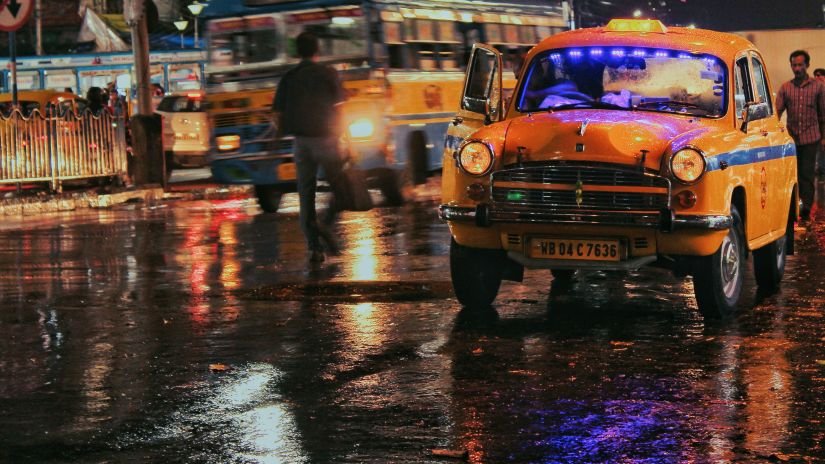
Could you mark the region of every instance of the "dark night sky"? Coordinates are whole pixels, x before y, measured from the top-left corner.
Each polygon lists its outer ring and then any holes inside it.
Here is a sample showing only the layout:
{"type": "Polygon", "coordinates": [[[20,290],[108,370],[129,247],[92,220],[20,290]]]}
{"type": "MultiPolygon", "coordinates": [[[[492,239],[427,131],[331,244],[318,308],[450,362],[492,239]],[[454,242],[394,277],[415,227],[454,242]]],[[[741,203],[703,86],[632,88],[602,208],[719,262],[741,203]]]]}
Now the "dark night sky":
{"type": "Polygon", "coordinates": [[[699,27],[724,31],[760,29],[795,28],[811,28],[823,26],[822,0],[578,0],[585,26],[594,25],[604,22],[611,17],[630,17],[635,9],[641,9],[646,17],[660,19],[667,24],[686,24],[695,23],[699,27]]]}

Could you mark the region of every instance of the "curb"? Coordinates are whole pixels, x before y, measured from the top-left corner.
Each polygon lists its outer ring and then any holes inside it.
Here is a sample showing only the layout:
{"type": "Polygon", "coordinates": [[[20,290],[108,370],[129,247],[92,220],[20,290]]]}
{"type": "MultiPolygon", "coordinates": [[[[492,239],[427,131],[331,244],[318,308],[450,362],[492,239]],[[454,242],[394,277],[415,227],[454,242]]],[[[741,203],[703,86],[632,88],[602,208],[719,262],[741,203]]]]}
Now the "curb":
{"type": "Polygon", "coordinates": [[[215,185],[191,186],[186,190],[166,192],[158,185],[149,185],[142,188],[133,190],[127,190],[111,193],[97,193],[93,191],[88,191],[65,193],[54,195],[4,199],[0,200],[0,216],[28,216],[85,209],[103,209],[127,203],[153,204],[164,201],[209,199],[251,194],[252,190],[251,186],[219,186],[215,185]]]}

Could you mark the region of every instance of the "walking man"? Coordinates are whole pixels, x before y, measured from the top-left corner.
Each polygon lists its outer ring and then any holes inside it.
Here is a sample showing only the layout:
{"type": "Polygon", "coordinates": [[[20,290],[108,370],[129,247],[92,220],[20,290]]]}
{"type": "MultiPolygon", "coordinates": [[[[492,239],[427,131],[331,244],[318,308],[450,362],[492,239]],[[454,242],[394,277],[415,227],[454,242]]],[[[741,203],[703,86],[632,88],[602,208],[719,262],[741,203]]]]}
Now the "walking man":
{"type": "Polygon", "coordinates": [[[802,202],[801,217],[803,221],[809,220],[815,192],[814,185],[816,157],[825,133],[825,84],[809,76],[807,70],[810,64],[810,55],[805,50],[796,50],[790,54],[790,64],[795,77],[781,86],[777,94],[776,105],[780,119],[784,111],[788,111],[787,128],[796,145],[799,191],[802,202]]]}
{"type": "Polygon", "coordinates": [[[343,175],[343,163],[338,147],[340,132],[338,106],[344,99],[344,93],[336,72],[333,68],[316,62],[319,49],[319,39],[311,33],[303,32],[296,37],[297,51],[302,61],[284,75],[280,82],[272,105],[276,125],[281,135],[295,135],[294,155],[297,169],[297,187],[300,204],[299,221],[307,242],[310,262],[319,263],[325,260],[324,250],[334,254],[339,251],[330,231],[340,209],[335,192],[342,191],[343,175]],[[315,206],[318,167],[322,167],[333,193],[325,214],[319,223],[315,206]]]}
{"type": "MultiPolygon", "coordinates": [[[[825,149],[821,145],[818,152],[817,161],[817,167],[816,172],[821,181],[825,176],[825,149]]],[[[816,68],[813,73],[815,78],[824,84],[825,84],[825,69],[821,68],[816,68]]],[[[823,138],[825,138],[825,134],[823,134],[823,138]]],[[[822,144],[825,145],[825,142],[822,144]]]]}

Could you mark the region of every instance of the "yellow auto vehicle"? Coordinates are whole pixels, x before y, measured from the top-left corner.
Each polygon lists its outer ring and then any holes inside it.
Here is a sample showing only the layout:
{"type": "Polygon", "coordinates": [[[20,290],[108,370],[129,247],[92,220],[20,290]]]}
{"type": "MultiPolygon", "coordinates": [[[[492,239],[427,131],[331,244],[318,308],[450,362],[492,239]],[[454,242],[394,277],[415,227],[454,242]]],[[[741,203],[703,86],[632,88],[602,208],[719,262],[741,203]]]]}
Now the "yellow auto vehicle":
{"type": "Polygon", "coordinates": [[[718,317],[734,312],[740,297],[747,254],[752,251],[756,280],[761,287],[775,287],[783,277],[786,253],[793,252],[793,226],[798,210],[794,143],[778,119],[763,59],[752,44],[739,36],[698,29],[670,28],[655,20],[613,20],[606,27],[565,32],[545,39],[529,52],[511,101],[501,98],[501,56],[494,48],[478,44],[471,54],[458,116],[449,131],[458,149],[445,148],[441,217],[448,222],[452,236],[450,263],[453,285],[459,301],[467,307],[486,307],[496,298],[502,279],[521,280],[524,268],[550,268],[556,280],[570,279],[578,269],[631,270],[647,265],[667,266],[678,275],[692,275],[699,308],[705,316],[718,317]]]}
{"type": "MultiPolygon", "coordinates": [[[[18,92],[18,107],[23,115],[27,117],[37,110],[44,114],[49,106],[55,106],[59,114],[69,110],[80,113],[87,107],[87,103],[86,99],[69,92],[56,91],[52,90],[29,90],[18,92]]],[[[0,96],[0,114],[8,115],[12,110],[12,93],[2,93],[0,96]]]]}

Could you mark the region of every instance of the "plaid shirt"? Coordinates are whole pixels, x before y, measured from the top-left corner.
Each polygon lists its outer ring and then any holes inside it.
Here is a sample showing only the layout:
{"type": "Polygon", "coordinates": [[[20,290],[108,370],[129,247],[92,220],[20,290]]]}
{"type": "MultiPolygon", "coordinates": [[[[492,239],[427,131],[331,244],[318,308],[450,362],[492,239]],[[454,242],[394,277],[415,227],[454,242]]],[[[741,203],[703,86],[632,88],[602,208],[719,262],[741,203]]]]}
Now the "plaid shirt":
{"type": "Polygon", "coordinates": [[[780,87],[776,100],[776,106],[780,119],[783,112],[787,110],[788,114],[787,124],[788,130],[797,145],[805,145],[820,142],[825,126],[825,85],[813,77],[809,77],[797,85],[793,80],[786,82],[780,87]]]}

